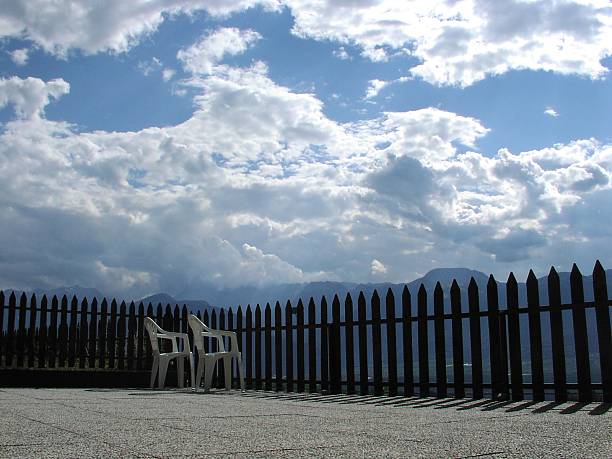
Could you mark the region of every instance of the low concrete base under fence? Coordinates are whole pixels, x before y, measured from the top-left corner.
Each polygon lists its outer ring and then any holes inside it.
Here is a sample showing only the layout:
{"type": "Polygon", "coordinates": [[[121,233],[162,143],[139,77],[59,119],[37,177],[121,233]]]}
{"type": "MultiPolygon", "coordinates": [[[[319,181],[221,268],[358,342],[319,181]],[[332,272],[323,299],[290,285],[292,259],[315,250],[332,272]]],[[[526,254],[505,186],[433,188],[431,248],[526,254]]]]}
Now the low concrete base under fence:
{"type": "MultiPolygon", "coordinates": [[[[0,387],[34,387],[57,388],[61,387],[98,388],[126,388],[149,387],[150,371],[91,370],[71,369],[0,369],[0,387]]],[[[176,373],[168,372],[168,380],[171,385],[176,379],[176,373]]]]}

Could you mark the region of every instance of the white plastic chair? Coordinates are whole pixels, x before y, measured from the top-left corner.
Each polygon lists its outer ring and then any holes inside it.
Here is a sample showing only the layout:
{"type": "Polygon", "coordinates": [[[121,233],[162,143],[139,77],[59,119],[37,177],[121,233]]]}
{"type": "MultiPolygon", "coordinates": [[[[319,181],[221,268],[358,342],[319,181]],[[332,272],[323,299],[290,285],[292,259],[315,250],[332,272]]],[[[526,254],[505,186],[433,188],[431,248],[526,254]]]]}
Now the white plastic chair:
{"type": "Polygon", "coordinates": [[[188,336],[186,333],[169,332],[165,331],[156,324],[152,318],[145,317],[145,327],[150,338],[153,355],[153,360],[150,383],[150,387],[153,388],[156,376],[158,376],[158,388],[164,387],[168,365],[171,360],[177,358],[178,385],[182,388],[184,385],[184,358],[189,359],[191,374],[191,379],[192,385],[194,380],[194,366],[193,355],[191,351],[188,336]],[[169,339],[172,343],[172,352],[161,353],[159,347],[158,339],[169,339]],[[182,350],[179,350],[177,340],[183,341],[182,350]]]}
{"type": "Polygon", "coordinates": [[[237,359],[237,364],[241,390],[244,390],[243,370],[241,356],[238,346],[236,333],[229,331],[209,329],[197,316],[191,314],[188,319],[189,325],[193,332],[194,353],[197,348],[198,354],[198,362],[194,387],[197,391],[200,385],[203,371],[204,373],[204,390],[208,391],[211,385],[214,369],[216,364],[220,359],[224,359],[225,389],[231,390],[231,367],[233,358],[237,359]],[[204,337],[217,339],[218,343],[218,351],[206,353],[204,346],[204,337]],[[228,337],[230,341],[230,351],[226,350],[223,337],[228,337]]]}

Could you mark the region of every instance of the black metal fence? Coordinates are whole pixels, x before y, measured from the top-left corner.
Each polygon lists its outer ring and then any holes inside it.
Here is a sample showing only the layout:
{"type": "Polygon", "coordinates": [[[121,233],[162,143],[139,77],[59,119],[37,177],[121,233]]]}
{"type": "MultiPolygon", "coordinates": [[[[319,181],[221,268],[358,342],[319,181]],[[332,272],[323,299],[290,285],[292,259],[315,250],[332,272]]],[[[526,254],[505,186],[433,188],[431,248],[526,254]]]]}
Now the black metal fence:
{"type": "MultiPolygon", "coordinates": [[[[398,301],[390,288],[386,293],[383,304],[377,290],[368,299],[360,292],[355,305],[349,293],[342,303],[336,295],[329,306],[324,296],[317,305],[312,297],[306,306],[300,299],[295,307],[290,303],[232,309],[206,310],[201,317],[210,327],[236,331],[243,356],[247,388],[283,391],[433,396],[442,397],[497,397],[521,400],[525,398],[612,402],[612,353],[609,299],[605,271],[598,261],[593,272],[593,301],[585,301],[583,277],[575,264],[570,277],[571,303],[562,303],[559,275],[552,268],[547,280],[548,305],[541,305],[538,281],[531,271],[526,283],[526,305],[519,305],[519,285],[512,273],[508,279],[504,301],[500,302],[498,284],[491,275],[486,287],[486,308],[482,307],[478,284],[472,278],[465,297],[456,281],[450,288],[448,302],[439,282],[433,292],[433,314],[428,309],[429,293],[422,284],[415,297],[405,286],[398,301]],[[549,328],[544,335],[551,358],[545,360],[543,349],[543,323],[549,328]],[[600,381],[593,381],[592,366],[599,370],[600,381]],[[575,369],[569,379],[567,370],[570,366],[575,369]],[[589,326],[588,317],[593,317],[595,326],[589,326]],[[552,379],[545,381],[545,373],[551,373],[552,379]]],[[[73,369],[116,374],[116,385],[131,372],[145,373],[151,366],[150,345],[143,326],[145,316],[154,318],[164,329],[188,332],[187,307],[122,303],[72,298],[41,298],[11,295],[7,298],[0,290],[0,376],[15,373],[15,369],[73,369]]],[[[48,372],[39,372],[37,385],[44,386],[48,372]]],[[[223,371],[218,371],[217,385],[223,387],[223,371]]],[[[207,344],[213,352],[217,345],[212,341],[207,344]]]]}

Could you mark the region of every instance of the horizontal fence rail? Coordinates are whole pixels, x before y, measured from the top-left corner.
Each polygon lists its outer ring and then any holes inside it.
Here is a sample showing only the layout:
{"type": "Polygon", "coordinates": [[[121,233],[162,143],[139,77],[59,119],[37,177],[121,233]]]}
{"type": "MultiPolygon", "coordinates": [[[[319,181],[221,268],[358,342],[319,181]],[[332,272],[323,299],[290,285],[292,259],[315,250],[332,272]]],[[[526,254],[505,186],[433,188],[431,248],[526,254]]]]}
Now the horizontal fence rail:
{"type": "MultiPolygon", "coordinates": [[[[244,364],[246,388],[284,391],[387,395],[521,399],[542,400],[546,399],[612,402],[612,353],[609,298],[605,271],[598,260],[592,275],[593,301],[585,301],[583,277],[575,264],[570,275],[571,303],[562,303],[560,277],[552,267],[547,279],[548,305],[541,305],[538,281],[531,270],[526,283],[526,304],[519,304],[519,286],[512,273],[507,280],[504,298],[500,301],[498,282],[491,275],[483,293],[473,278],[464,294],[455,280],[446,293],[439,282],[431,293],[422,284],[414,298],[406,285],[398,299],[390,288],[382,298],[375,289],[369,299],[361,292],[356,299],[351,297],[315,300],[270,304],[196,312],[199,317],[212,328],[236,331],[244,364]]],[[[151,345],[144,329],[144,317],[152,317],[163,329],[190,333],[187,306],[134,303],[89,299],[6,295],[0,290],[0,376],[16,369],[77,370],[117,373],[145,372],[151,369],[151,345]]],[[[215,385],[224,387],[222,367],[216,370],[215,385]]],[[[216,342],[205,343],[207,351],[215,351],[216,342]]],[[[44,387],[45,380],[35,382],[44,387]]]]}

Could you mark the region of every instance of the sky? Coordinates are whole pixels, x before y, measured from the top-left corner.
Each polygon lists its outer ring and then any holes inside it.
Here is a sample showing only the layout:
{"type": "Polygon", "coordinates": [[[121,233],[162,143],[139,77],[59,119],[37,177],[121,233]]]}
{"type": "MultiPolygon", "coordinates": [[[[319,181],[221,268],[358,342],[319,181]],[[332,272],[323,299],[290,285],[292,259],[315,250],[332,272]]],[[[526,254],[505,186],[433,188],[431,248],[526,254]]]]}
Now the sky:
{"type": "Polygon", "coordinates": [[[0,287],[29,289],[78,284],[117,294],[142,295],[162,291],[174,294],[212,284],[221,287],[333,280],[361,282],[407,282],[437,267],[470,267],[505,278],[511,270],[523,279],[531,267],[541,276],[553,265],[567,272],[573,262],[590,272],[596,259],[612,268],[612,27],[612,4],[607,0],[170,0],[88,2],[28,0],[0,1],[0,287]]]}

